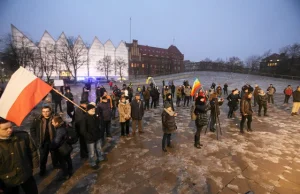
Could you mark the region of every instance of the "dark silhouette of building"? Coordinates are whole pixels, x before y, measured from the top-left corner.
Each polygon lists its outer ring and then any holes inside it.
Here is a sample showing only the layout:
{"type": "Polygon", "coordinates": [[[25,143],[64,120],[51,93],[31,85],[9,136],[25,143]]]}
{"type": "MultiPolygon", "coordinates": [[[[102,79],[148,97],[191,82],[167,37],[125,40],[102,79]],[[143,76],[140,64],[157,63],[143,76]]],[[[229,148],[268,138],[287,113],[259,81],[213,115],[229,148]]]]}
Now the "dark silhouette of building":
{"type": "Polygon", "coordinates": [[[167,49],[154,47],[143,45],[138,45],[138,40],[133,40],[133,43],[127,43],[129,58],[128,56],[129,62],[129,76],[134,77],[162,75],[184,72],[184,63],[183,65],[184,56],[179,50],[176,46],[172,45],[167,49]]]}

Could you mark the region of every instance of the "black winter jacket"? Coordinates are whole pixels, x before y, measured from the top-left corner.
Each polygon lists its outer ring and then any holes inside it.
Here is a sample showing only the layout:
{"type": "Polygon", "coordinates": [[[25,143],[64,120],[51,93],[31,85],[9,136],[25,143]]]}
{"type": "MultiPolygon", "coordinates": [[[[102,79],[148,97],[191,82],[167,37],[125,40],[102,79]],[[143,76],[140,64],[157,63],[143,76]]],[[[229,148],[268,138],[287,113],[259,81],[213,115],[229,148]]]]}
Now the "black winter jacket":
{"type": "Polygon", "coordinates": [[[97,115],[92,115],[86,114],[84,118],[82,120],[80,126],[80,135],[81,133],[84,137],[86,141],[86,143],[94,143],[100,139],[102,134],[100,128],[100,121],[97,115]]]}
{"type": "Polygon", "coordinates": [[[65,141],[66,141],[67,136],[67,132],[65,123],[64,122],[61,126],[56,129],[56,134],[54,138],[51,143],[50,148],[53,150],[57,150],[64,142],[65,141]]]}
{"type": "Polygon", "coordinates": [[[52,90],[51,90],[50,94],[51,92],[53,102],[60,102],[62,99],[61,95],[60,95],[56,92],[52,90]]]}
{"type": "Polygon", "coordinates": [[[234,95],[232,92],[227,98],[228,102],[228,106],[230,107],[234,107],[238,106],[238,102],[240,98],[241,100],[241,98],[238,94],[234,95]]]}
{"type": "Polygon", "coordinates": [[[97,111],[99,114],[101,120],[106,121],[110,121],[112,117],[112,111],[110,106],[110,102],[101,102],[103,103],[99,103],[97,106],[97,111]]]}
{"type": "Polygon", "coordinates": [[[144,110],[143,103],[140,99],[139,104],[135,98],[133,101],[132,99],[131,106],[131,116],[133,120],[142,120],[142,119],[144,115],[144,110]]]}
{"type": "Polygon", "coordinates": [[[300,102],[300,91],[297,91],[297,90],[293,92],[293,102],[300,102]]]}
{"type": "MultiPolygon", "coordinates": [[[[45,139],[46,123],[46,119],[42,116],[40,116],[34,119],[30,128],[30,134],[35,143],[36,146],[38,147],[42,146],[43,143],[45,139]]],[[[49,119],[48,126],[50,138],[50,141],[52,141],[52,140],[55,136],[56,131],[54,127],[51,123],[53,117],[52,115],[49,119]]]]}
{"type": "Polygon", "coordinates": [[[37,149],[33,141],[27,132],[21,131],[15,131],[9,139],[0,139],[0,180],[2,180],[7,187],[11,187],[19,185],[26,181],[31,175],[32,177],[33,169],[39,167],[39,158],[38,154],[37,149]]]}
{"type": "Polygon", "coordinates": [[[200,102],[196,101],[195,110],[194,112],[197,116],[195,122],[195,123],[197,127],[201,127],[207,125],[208,121],[207,114],[207,112],[210,108],[209,103],[205,104],[205,102],[200,102]]]}

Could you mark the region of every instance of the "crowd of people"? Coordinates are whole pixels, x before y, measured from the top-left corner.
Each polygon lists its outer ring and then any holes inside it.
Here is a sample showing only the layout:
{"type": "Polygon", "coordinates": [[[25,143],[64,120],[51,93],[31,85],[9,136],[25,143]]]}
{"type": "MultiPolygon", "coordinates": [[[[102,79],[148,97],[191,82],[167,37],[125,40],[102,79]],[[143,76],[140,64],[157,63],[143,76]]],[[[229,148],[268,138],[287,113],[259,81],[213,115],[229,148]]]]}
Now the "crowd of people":
{"type": "MultiPolygon", "coordinates": [[[[200,136],[202,130],[207,124],[211,132],[216,132],[216,123],[220,114],[220,107],[227,98],[229,110],[227,115],[228,119],[237,117],[236,110],[240,112],[241,116],[240,127],[240,133],[244,133],[244,125],[247,120],[247,131],[251,132],[253,130],[251,125],[254,108],[258,105],[257,116],[262,116],[261,112],[263,109],[263,116],[267,116],[268,103],[274,104],[274,96],[276,89],[272,84],[267,88],[266,92],[256,84],[254,88],[248,83],[240,90],[234,88],[228,96],[228,83],[224,84],[223,88],[213,82],[209,90],[200,89],[192,96],[192,87],[186,79],[183,84],[176,87],[172,81],[167,86],[163,80],[163,86],[161,90],[152,82],[147,86],[137,86],[134,91],[132,84],[124,85],[120,88],[116,85],[110,85],[110,92],[103,86],[97,86],[95,90],[96,99],[93,103],[90,98],[91,88],[89,84],[83,87],[79,108],[74,106],[74,98],[70,86],[63,86],[60,90],[68,100],[67,105],[67,113],[72,123],[67,123],[57,112],[58,106],[63,111],[61,106],[62,96],[55,91],[51,92],[44,100],[40,116],[33,120],[30,129],[30,135],[25,132],[13,130],[11,122],[0,118],[0,146],[1,150],[0,157],[0,192],[11,193],[17,193],[20,185],[25,193],[37,193],[37,187],[32,174],[32,169],[40,167],[39,175],[44,177],[47,173],[47,160],[50,153],[53,168],[59,168],[63,171],[60,180],[68,180],[73,174],[73,168],[71,156],[72,146],[79,138],[80,152],[80,158],[87,159],[91,168],[98,169],[101,162],[107,160],[102,147],[106,141],[111,141],[112,136],[111,127],[112,120],[116,119],[120,122],[121,139],[125,136],[134,136],[138,133],[144,133],[143,124],[144,113],[150,109],[162,106],[162,112],[161,116],[163,137],[162,138],[162,151],[167,152],[169,148],[173,148],[171,141],[171,134],[177,130],[176,119],[181,106],[191,108],[191,118],[195,121],[196,131],[194,137],[194,144],[195,148],[201,149],[200,136]],[[76,135],[71,135],[70,130],[74,131],[76,135]],[[162,97],[162,104],[158,102],[162,97]],[[173,98],[176,98],[175,107],[173,98]],[[132,130],[130,134],[130,124],[132,130]]],[[[294,92],[290,85],[283,91],[285,95],[284,103],[289,103],[289,98],[293,96],[292,116],[298,115],[300,104],[300,85],[294,92]]]]}

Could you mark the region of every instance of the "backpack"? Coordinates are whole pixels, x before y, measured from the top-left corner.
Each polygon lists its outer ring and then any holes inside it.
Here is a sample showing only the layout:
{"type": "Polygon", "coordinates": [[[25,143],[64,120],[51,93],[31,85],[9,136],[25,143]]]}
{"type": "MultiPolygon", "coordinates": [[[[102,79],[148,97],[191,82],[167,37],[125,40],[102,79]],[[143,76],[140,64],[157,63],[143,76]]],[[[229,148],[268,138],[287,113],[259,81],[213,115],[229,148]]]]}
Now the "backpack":
{"type": "Polygon", "coordinates": [[[73,127],[68,124],[66,127],[67,133],[67,138],[66,142],[71,145],[77,143],[78,139],[78,137],[77,133],[73,127]]]}

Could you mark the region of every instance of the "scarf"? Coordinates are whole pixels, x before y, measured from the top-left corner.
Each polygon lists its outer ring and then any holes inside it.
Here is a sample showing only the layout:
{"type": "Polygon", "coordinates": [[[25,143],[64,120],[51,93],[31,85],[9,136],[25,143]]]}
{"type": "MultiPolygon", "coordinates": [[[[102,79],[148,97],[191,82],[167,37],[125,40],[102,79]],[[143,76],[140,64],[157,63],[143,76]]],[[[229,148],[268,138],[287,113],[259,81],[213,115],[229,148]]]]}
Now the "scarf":
{"type": "Polygon", "coordinates": [[[168,109],[164,108],[164,109],[170,116],[174,116],[175,112],[171,110],[170,112],[168,109]]]}

